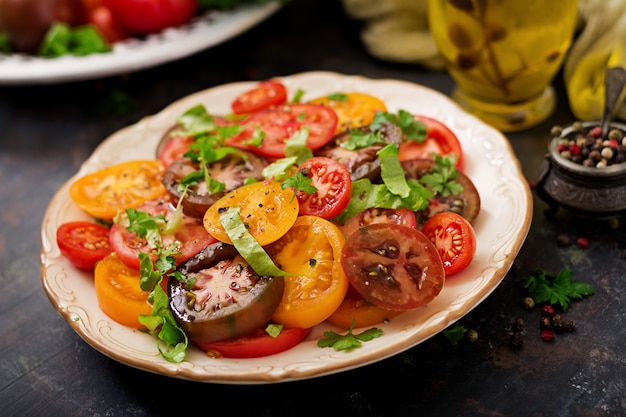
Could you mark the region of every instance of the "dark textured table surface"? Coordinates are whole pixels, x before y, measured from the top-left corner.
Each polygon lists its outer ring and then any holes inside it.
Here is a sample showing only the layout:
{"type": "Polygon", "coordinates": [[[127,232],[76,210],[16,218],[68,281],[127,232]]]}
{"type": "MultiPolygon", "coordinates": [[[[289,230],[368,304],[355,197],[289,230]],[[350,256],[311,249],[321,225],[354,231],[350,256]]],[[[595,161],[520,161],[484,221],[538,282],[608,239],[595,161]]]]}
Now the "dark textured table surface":
{"type": "MultiPolygon", "coordinates": [[[[280,384],[241,386],[197,383],[153,374],[113,361],[86,344],[58,314],[41,288],[39,263],[41,219],[52,196],[102,140],[115,131],[163,109],[168,103],[199,90],[232,81],[255,80],[313,70],[326,70],[377,78],[393,78],[416,82],[449,94],[454,83],[445,73],[430,72],[419,67],[382,62],[369,56],[358,39],[360,23],[347,18],[337,1],[296,0],[268,20],[236,38],[182,60],[132,74],[57,85],[0,87],[0,310],[0,416],[143,416],[227,412],[245,416],[534,416],[626,416],[626,320],[625,233],[620,221],[584,220],[559,211],[554,218],[543,215],[547,204],[534,196],[534,212],[531,230],[507,277],[485,301],[459,321],[461,325],[478,331],[479,337],[474,343],[462,342],[455,346],[441,334],[396,356],[368,366],[330,376],[280,384]],[[596,294],[574,303],[565,315],[576,322],[576,331],[546,344],[539,336],[539,310],[524,310],[522,281],[535,267],[556,272],[565,268],[573,270],[574,279],[591,284],[596,294]],[[514,351],[509,345],[511,322],[522,317],[527,324],[523,347],[514,351]],[[588,238],[589,248],[557,245],[557,235],[588,238]]],[[[531,130],[507,135],[530,182],[536,179],[545,154],[550,126],[572,119],[558,77],[554,84],[560,94],[559,107],[551,119],[531,130]]]]}

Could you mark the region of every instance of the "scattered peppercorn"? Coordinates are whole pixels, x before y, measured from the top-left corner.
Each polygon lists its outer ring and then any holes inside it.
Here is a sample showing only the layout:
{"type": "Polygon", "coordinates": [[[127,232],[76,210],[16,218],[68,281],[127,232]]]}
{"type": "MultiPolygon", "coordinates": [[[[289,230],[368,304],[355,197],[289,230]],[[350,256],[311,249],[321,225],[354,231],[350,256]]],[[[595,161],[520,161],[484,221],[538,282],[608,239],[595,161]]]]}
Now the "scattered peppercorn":
{"type": "Polygon", "coordinates": [[[541,332],[541,338],[545,341],[549,342],[554,340],[554,333],[550,330],[546,329],[541,332]]]}
{"type": "Polygon", "coordinates": [[[560,315],[556,315],[552,318],[551,325],[552,329],[557,333],[562,333],[564,330],[564,324],[562,319],[560,315]]]}
{"type": "Polygon", "coordinates": [[[521,334],[519,333],[514,333],[511,335],[510,342],[510,347],[513,349],[518,349],[522,347],[523,343],[523,338],[521,334]]]}
{"type": "Polygon", "coordinates": [[[566,331],[571,332],[575,331],[575,325],[573,321],[571,320],[566,320],[564,323],[564,327],[566,331]]]}
{"type": "Polygon", "coordinates": [[[554,307],[553,307],[550,305],[546,305],[542,307],[541,312],[542,316],[545,317],[550,317],[554,316],[555,312],[554,307]]]}
{"type": "Polygon", "coordinates": [[[588,248],[589,246],[589,242],[588,238],[584,237],[579,237],[577,240],[577,244],[579,248],[584,249],[588,248]]]}
{"type": "Polygon", "coordinates": [[[470,342],[475,342],[477,339],[478,341],[478,332],[475,330],[468,330],[465,336],[467,341],[468,340],[470,342]]]}
{"type": "Polygon", "coordinates": [[[552,322],[550,318],[548,317],[542,317],[539,324],[541,330],[546,330],[551,328],[552,322]]]}
{"type": "Polygon", "coordinates": [[[563,136],[564,130],[558,126],[554,126],[551,130],[551,136],[557,140],[557,150],[562,157],[583,166],[601,168],[626,161],[626,132],[618,128],[612,128],[609,132],[606,139],[602,137],[602,129],[598,126],[590,125],[586,126],[581,122],[577,121],[572,124],[565,136],[563,136]]]}
{"type": "Polygon", "coordinates": [[[570,245],[571,243],[570,237],[568,235],[564,234],[559,234],[557,237],[557,245],[561,247],[566,247],[570,245]]]}
{"type": "MultiPolygon", "coordinates": [[[[525,309],[530,310],[534,308],[535,306],[535,302],[533,298],[531,297],[525,297],[522,302],[525,309]]],[[[625,254],[625,261],[626,259],[626,252],[625,254]]]]}
{"type": "Polygon", "coordinates": [[[524,319],[520,318],[517,318],[514,322],[513,327],[513,331],[519,333],[523,333],[525,329],[525,323],[524,319]]]}

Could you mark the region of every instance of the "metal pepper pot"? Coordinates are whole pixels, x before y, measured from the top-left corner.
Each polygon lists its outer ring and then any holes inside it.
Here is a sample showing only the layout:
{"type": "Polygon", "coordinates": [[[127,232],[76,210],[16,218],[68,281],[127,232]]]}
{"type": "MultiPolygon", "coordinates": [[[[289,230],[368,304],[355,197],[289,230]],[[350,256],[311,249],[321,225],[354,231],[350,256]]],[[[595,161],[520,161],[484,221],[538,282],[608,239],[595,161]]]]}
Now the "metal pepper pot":
{"type": "MultiPolygon", "coordinates": [[[[550,205],[550,209],[554,214],[560,206],[574,213],[587,217],[608,218],[622,215],[626,213],[626,162],[618,163],[600,168],[581,165],[562,156],[558,149],[559,140],[569,135],[574,131],[571,125],[563,129],[561,136],[551,139],[535,188],[537,195],[550,205]]],[[[583,127],[588,128],[600,125],[600,121],[583,122],[583,127]]],[[[626,125],[612,122],[610,127],[626,131],[626,125]]]]}

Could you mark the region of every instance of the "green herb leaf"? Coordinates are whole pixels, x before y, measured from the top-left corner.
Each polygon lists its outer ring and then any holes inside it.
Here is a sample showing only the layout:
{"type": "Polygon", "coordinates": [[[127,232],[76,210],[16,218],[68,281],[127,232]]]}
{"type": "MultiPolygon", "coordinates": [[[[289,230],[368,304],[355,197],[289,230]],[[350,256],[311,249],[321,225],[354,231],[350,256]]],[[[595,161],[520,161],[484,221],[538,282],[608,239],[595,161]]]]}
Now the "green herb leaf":
{"type": "Polygon", "coordinates": [[[353,182],[352,197],[344,211],[335,219],[338,223],[342,224],[349,218],[366,209],[371,207],[384,208],[408,208],[414,211],[424,210],[428,205],[428,199],[434,194],[414,180],[408,180],[407,184],[410,190],[409,195],[405,198],[392,193],[385,184],[372,184],[370,180],[366,179],[361,179],[353,182]]]}
{"type": "Polygon", "coordinates": [[[435,164],[431,173],[424,175],[420,178],[420,183],[427,187],[435,193],[439,194],[445,197],[458,194],[463,191],[463,186],[454,180],[458,177],[458,172],[455,167],[456,160],[456,156],[441,156],[434,154],[432,156],[435,161],[435,164]]]}
{"type": "Polygon", "coordinates": [[[220,215],[220,222],[237,250],[250,266],[258,275],[265,276],[287,276],[291,274],[278,268],[264,249],[248,231],[241,218],[239,207],[230,207],[226,212],[220,215]]]}
{"type": "Polygon", "coordinates": [[[300,171],[297,171],[296,174],[284,180],[281,185],[282,189],[292,188],[295,192],[300,191],[304,192],[307,194],[313,194],[317,192],[317,188],[312,185],[312,179],[304,174],[300,171]]]}
{"type": "Polygon", "coordinates": [[[389,190],[390,192],[403,198],[408,197],[411,191],[406,178],[405,172],[398,158],[398,150],[397,146],[393,144],[389,144],[377,152],[380,162],[382,180],[389,190]]]}
{"type": "Polygon", "coordinates": [[[335,101],[346,101],[348,100],[348,96],[346,94],[342,93],[334,93],[327,96],[328,100],[335,101]]]}
{"type": "Polygon", "coordinates": [[[341,335],[333,331],[325,331],[322,339],[318,340],[317,345],[323,348],[328,347],[332,347],[334,350],[339,351],[343,350],[349,352],[361,346],[363,342],[369,341],[375,338],[382,336],[383,332],[381,329],[374,327],[357,334],[353,334],[353,327],[355,322],[354,319],[347,334],[341,335]]]}
{"type": "Polygon", "coordinates": [[[567,311],[573,299],[581,299],[585,296],[593,295],[594,291],[590,285],[585,283],[571,280],[573,275],[571,270],[564,269],[556,274],[541,269],[537,269],[524,279],[523,287],[527,289],[530,296],[538,303],[548,303],[552,305],[559,305],[563,311],[567,311]]]}
{"type": "Polygon", "coordinates": [[[271,323],[270,323],[265,327],[265,332],[269,335],[274,338],[278,337],[283,328],[283,325],[271,323]]]}
{"type": "Polygon", "coordinates": [[[378,112],[375,114],[373,122],[370,124],[370,128],[374,130],[378,129],[385,122],[390,122],[400,127],[404,136],[404,139],[410,141],[415,141],[422,143],[427,137],[427,131],[425,123],[415,119],[414,115],[404,110],[399,110],[397,114],[385,112],[378,112]]]}
{"type": "Polygon", "coordinates": [[[340,144],[341,147],[348,150],[352,150],[361,149],[379,143],[385,143],[384,138],[383,140],[381,130],[377,130],[372,132],[365,132],[355,129],[350,131],[349,138],[345,141],[340,144]]]}
{"type": "Polygon", "coordinates": [[[461,326],[456,322],[454,325],[446,329],[442,332],[445,337],[450,341],[453,346],[457,345],[459,341],[463,339],[468,329],[463,326],[461,326]]]}

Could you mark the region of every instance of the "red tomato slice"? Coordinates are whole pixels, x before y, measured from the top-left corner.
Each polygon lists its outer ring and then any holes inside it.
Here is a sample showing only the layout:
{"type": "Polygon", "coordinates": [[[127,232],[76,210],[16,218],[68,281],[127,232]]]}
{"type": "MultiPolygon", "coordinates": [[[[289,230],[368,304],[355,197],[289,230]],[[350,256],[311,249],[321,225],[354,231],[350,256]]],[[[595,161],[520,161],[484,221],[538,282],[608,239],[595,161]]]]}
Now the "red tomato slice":
{"type": "Polygon", "coordinates": [[[417,223],[415,214],[412,210],[404,208],[395,209],[377,208],[369,208],[348,219],[344,225],[339,226],[339,227],[347,238],[350,235],[359,228],[369,224],[382,223],[387,223],[398,224],[410,227],[417,228],[417,223]]]}
{"type": "Polygon", "coordinates": [[[191,143],[193,144],[194,138],[190,136],[173,136],[167,141],[161,150],[158,155],[158,159],[162,162],[165,167],[167,167],[173,163],[177,159],[183,157],[185,153],[189,151],[191,143]]]}
{"type": "Polygon", "coordinates": [[[57,230],[56,236],[58,245],[62,255],[68,259],[73,265],[80,269],[89,270],[93,270],[96,263],[113,251],[112,247],[109,240],[109,229],[102,225],[96,223],[85,221],[75,221],[62,224],[57,230]]]}
{"type": "Polygon", "coordinates": [[[392,310],[410,310],[426,305],[440,293],[445,279],[445,273],[439,253],[433,243],[422,233],[415,228],[394,224],[379,223],[362,227],[347,239],[342,251],[341,260],[344,271],[353,287],[369,302],[379,307],[392,310]]]}
{"type": "Polygon", "coordinates": [[[344,209],[350,201],[352,193],[352,184],[349,171],[346,166],[335,160],[327,157],[320,157],[322,156],[309,159],[299,167],[299,171],[312,180],[310,184],[318,190],[312,194],[308,194],[302,190],[295,193],[299,203],[299,215],[313,215],[327,219],[331,219],[339,215],[344,209]]]}
{"type": "Polygon", "coordinates": [[[420,120],[426,124],[427,132],[427,138],[422,144],[415,141],[406,141],[400,144],[399,153],[399,159],[402,161],[416,159],[431,159],[433,153],[442,156],[452,154],[457,156],[456,168],[461,172],[463,169],[463,153],[461,145],[457,137],[447,126],[435,119],[426,116],[416,115],[414,119],[420,120]]]}
{"type": "Polygon", "coordinates": [[[306,126],[309,130],[307,145],[310,149],[315,150],[326,144],[333,137],[337,124],[337,115],[333,109],[319,105],[303,103],[295,103],[264,110],[252,114],[243,124],[243,131],[237,135],[225,141],[226,145],[245,149],[269,158],[284,158],[285,141],[290,138],[302,128],[306,126]],[[263,131],[265,136],[261,144],[257,146],[249,144],[258,128],[263,131]]]}
{"type": "Polygon", "coordinates": [[[476,237],[472,226],[465,218],[458,214],[453,212],[441,212],[428,219],[421,230],[436,247],[442,259],[444,268],[447,276],[454,274],[464,269],[471,263],[476,251],[476,237]]]}
{"type": "MultiPolygon", "coordinates": [[[[163,236],[163,243],[164,247],[168,247],[175,242],[180,253],[174,256],[177,265],[197,254],[204,248],[217,240],[207,233],[201,221],[192,217],[184,216],[182,224],[178,229],[174,235],[167,235],[163,236]]],[[[133,268],[139,269],[139,252],[144,252],[149,254],[151,250],[145,239],[139,238],[133,233],[128,232],[125,227],[119,224],[114,224],[111,229],[110,234],[111,245],[121,260],[127,265],[133,268]]],[[[137,208],[138,211],[143,211],[153,216],[160,215],[164,215],[168,219],[175,210],[171,203],[166,202],[162,201],[151,201],[137,208]]]]}
{"type": "MultiPolygon", "coordinates": [[[[157,158],[167,167],[175,160],[184,156],[189,150],[191,145],[195,140],[193,136],[189,136],[184,133],[182,134],[183,128],[178,125],[173,127],[162,137],[157,146],[157,158]],[[171,132],[181,132],[181,133],[174,134],[171,132]]],[[[213,116],[215,126],[228,126],[236,124],[236,122],[220,116],[213,116]]]]}
{"type": "Polygon", "coordinates": [[[283,328],[277,337],[273,337],[266,333],[263,329],[259,329],[254,335],[237,339],[219,342],[205,343],[196,342],[199,348],[213,356],[232,358],[254,358],[272,355],[283,352],[295,346],[303,340],[308,334],[311,329],[287,328],[283,328]]]}
{"type": "Polygon", "coordinates": [[[262,82],[254,88],[240,95],[232,102],[231,106],[234,113],[239,115],[256,112],[267,108],[285,103],[287,99],[287,88],[281,82],[274,80],[270,80],[262,82]]]}
{"type": "Polygon", "coordinates": [[[102,4],[110,9],[116,21],[127,31],[134,34],[147,34],[159,32],[166,28],[180,25],[190,20],[195,14],[198,9],[198,4],[197,0],[102,0],[102,4]]]}

